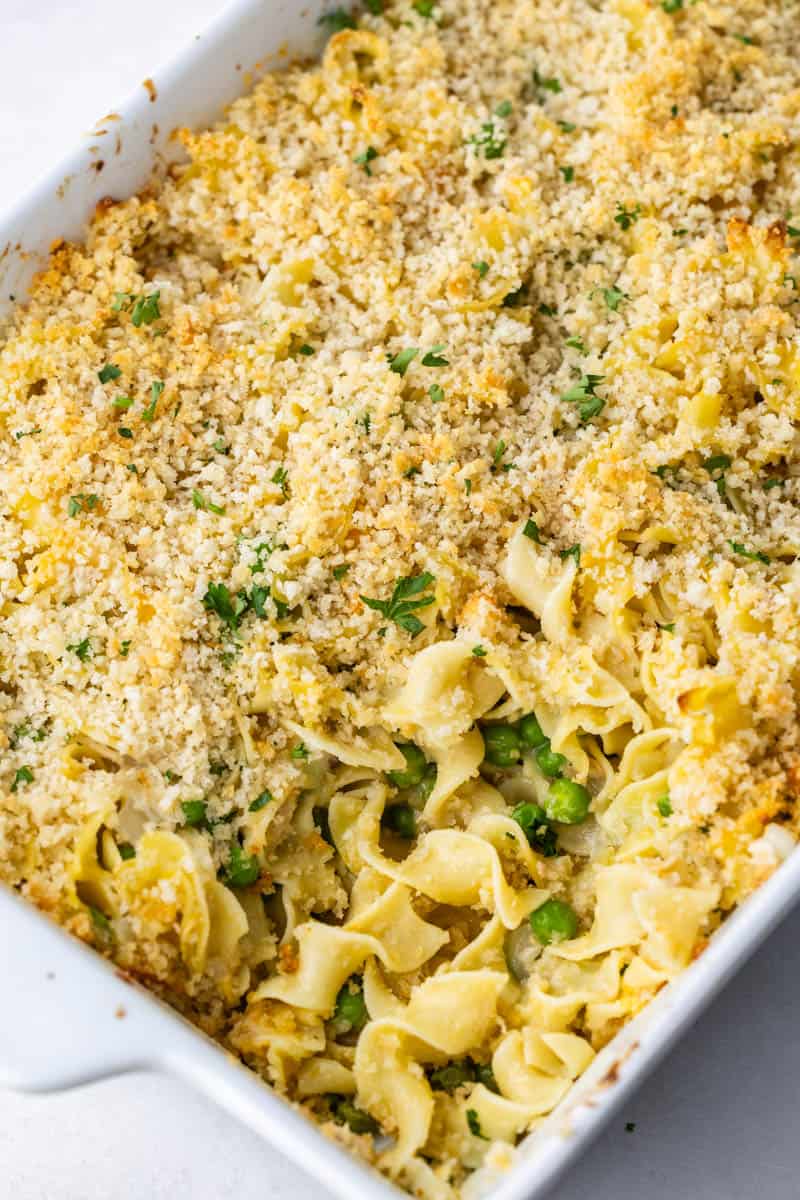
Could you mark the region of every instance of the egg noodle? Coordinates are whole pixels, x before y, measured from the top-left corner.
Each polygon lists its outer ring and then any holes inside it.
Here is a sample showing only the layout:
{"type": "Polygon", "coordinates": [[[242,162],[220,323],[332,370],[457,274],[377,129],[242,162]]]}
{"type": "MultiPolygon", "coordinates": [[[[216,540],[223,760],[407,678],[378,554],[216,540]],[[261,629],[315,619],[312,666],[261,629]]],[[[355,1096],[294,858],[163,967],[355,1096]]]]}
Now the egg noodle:
{"type": "Polygon", "coordinates": [[[417,1195],[437,1200],[476,1193],[481,1179],[512,1164],[518,1140],[556,1106],[604,1043],[700,952],[728,912],[774,871],[796,842],[800,625],[798,422],[800,418],[800,4],[740,0],[370,0],[363,11],[331,11],[322,62],[268,75],[210,131],[180,133],[187,159],[141,196],[102,203],[83,246],[61,244],[0,335],[0,874],[7,883],[179,1008],[337,1138],[417,1195]]]}

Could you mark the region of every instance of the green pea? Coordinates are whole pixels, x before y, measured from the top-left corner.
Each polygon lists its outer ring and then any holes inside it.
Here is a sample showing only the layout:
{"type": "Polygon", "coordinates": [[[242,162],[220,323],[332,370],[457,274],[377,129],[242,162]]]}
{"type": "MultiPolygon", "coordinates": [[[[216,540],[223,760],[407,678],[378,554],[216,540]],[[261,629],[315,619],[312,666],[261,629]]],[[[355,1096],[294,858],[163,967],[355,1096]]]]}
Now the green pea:
{"type": "Polygon", "coordinates": [[[535,715],[533,713],[523,716],[518,724],[518,729],[521,740],[528,747],[536,749],[546,744],[548,740],[541,727],[535,715]]]}
{"type": "Polygon", "coordinates": [[[407,839],[412,839],[416,837],[417,830],[416,823],[416,815],[414,809],[409,804],[393,804],[383,812],[382,823],[385,827],[401,837],[407,839]]]}
{"type": "Polygon", "coordinates": [[[421,806],[425,803],[433,791],[436,783],[438,772],[438,768],[436,763],[430,763],[426,768],[425,774],[417,787],[415,795],[421,806]]]}
{"type": "Polygon", "coordinates": [[[380,1131],[380,1127],[373,1117],[359,1108],[348,1099],[343,1098],[335,1103],[334,1112],[336,1120],[340,1123],[347,1124],[351,1131],[357,1134],[376,1134],[380,1131]]]}
{"type": "Polygon", "coordinates": [[[363,1027],[368,1018],[367,1010],[362,991],[359,985],[354,991],[353,984],[348,980],[337,993],[334,1012],[334,1020],[348,1025],[350,1030],[358,1031],[363,1027]]]}
{"type": "Polygon", "coordinates": [[[261,869],[258,859],[255,855],[246,855],[237,842],[231,845],[228,861],[221,873],[222,881],[230,887],[239,888],[249,887],[257,881],[261,873],[261,869]]]}
{"type": "Polygon", "coordinates": [[[548,819],[565,824],[579,824],[585,820],[589,812],[591,797],[587,789],[579,783],[565,778],[558,778],[551,783],[545,799],[545,809],[548,819]]]}
{"type": "Polygon", "coordinates": [[[555,778],[560,776],[568,762],[565,756],[551,750],[549,741],[535,751],[535,761],[540,771],[548,778],[555,778]]]}
{"type": "Polygon", "coordinates": [[[401,743],[396,746],[401,751],[406,763],[405,769],[389,771],[387,776],[395,786],[402,789],[414,787],[423,781],[428,763],[422,751],[413,743],[401,743]]]}
{"type": "Polygon", "coordinates": [[[531,913],[529,919],[532,932],[540,943],[545,946],[555,942],[575,938],[578,926],[577,916],[570,904],[554,899],[549,899],[531,913]]]}
{"type": "Polygon", "coordinates": [[[520,737],[515,728],[507,724],[486,725],[482,730],[485,748],[485,758],[490,764],[500,767],[510,767],[518,761],[520,756],[520,737]]]}
{"type": "Polygon", "coordinates": [[[181,807],[183,812],[185,824],[190,827],[197,828],[208,828],[207,807],[206,802],[201,799],[181,801],[181,807]]]}
{"type": "Polygon", "coordinates": [[[430,1077],[430,1084],[433,1089],[451,1092],[463,1084],[474,1080],[475,1074],[473,1065],[469,1060],[465,1060],[452,1062],[431,1072],[430,1077]]]}
{"type": "Polygon", "coordinates": [[[511,814],[512,819],[520,826],[529,838],[538,826],[545,824],[547,819],[544,809],[535,803],[527,802],[517,806],[511,814]]]}

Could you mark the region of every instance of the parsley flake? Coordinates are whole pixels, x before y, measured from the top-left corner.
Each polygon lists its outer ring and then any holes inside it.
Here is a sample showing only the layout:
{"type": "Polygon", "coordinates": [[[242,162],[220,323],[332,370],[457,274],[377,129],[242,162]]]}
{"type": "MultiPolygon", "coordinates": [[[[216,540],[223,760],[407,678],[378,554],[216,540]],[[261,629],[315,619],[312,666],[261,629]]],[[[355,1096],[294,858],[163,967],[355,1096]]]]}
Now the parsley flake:
{"type": "Polygon", "coordinates": [[[581,551],[581,547],[578,543],[566,549],[558,552],[560,558],[565,561],[567,558],[572,557],[576,563],[576,567],[580,565],[581,551]]]}
{"type": "Polygon", "coordinates": [[[473,656],[478,657],[484,657],[487,655],[487,651],[485,649],[482,645],[478,644],[472,648],[471,652],[473,656]]]}
{"type": "Polygon", "coordinates": [[[542,545],[540,531],[537,524],[532,518],[528,518],[523,529],[523,534],[528,538],[538,545],[542,545]]]}
{"type": "Polygon", "coordinates": [[[370,145],[361,153],[354,158],[355,164],[362,166],[365,173],[369,176],[373,175],[370,164],[373,160],[378,157],[378,152],[374,147],[370,145]]]}
{"type": "Polygon", "coordinates": [[[225,506],[220,506],[213,503],[204,496],[204,494],[196,489],[192,489],[191,495],[194,508],[198,510],[208,511],[217,515],[224,515],[225,511],[225,506]]]}
{"type": "Polygon", "coordinates": [[[406,373],[412,361],[416,358],[419,353],[419,348],[413,347],[409,347],[398,352],[395,356],[387,355],[387,359],[391,371],[403,377],[406,373]]]}
{"type": "Polygon", "coordinates": [[[637,203],[634,209],[626,209],[622,203],[617,202],[616,207],[616,214],[613,219],[614,221],[622,230],[627,231],[632,225],[638,221],[641,215],[641,206],[637,203]]]}
{"type": "Polygon", "coordinates": [[[262,810],[268,804],[272,802],[274,798],[268,789],[264,789],[257,798],[253,800],[249,807],[248,811],[254,813],[262,810]]]}
{"type": "Polygon", "coordinates": [[[444,345],[435,345],[424,355],[421,361],[423,366],[434,367],[441,367],[449,365],[449,360],[440,354],[444,349],[444,345]]]}
{"type": "Polygon", "coordinates": [[[543,91],[558,94],[562,92],[562,86],[559,80],[555,77],[551,77],[547,78],[542,76],[536,68],[533,72],[533,80],[535,87],[543,91]]]}
{"type": "Polygon", "coordinates": [[[120,368],[112,362],[104,365],[98,372],[98,377],[101,383],[105,384],[110,381],[118,379],[122,373],[120,368]]]}
{"type": "Polygon", "coordinates": [[[484,158],[488,160],[497,159],[503,156],[508,140],[503,136],[498,135],[493,121],[482,123],[480,131],[469,138],[469,144],[473,145],[477,153],[482,153],[484,158]]]}
{"type": "Polygon", "coordinates": [[[427,571],[418,576],[404,577],[398,580],[388,601],[359,596],[363,603],[400,627],[415,638],[424,628],[423,622],[415,615],[415,611],[434,603],[434,596],[419,596],[434,582],[435,577],[427,571]]]}
{"type": "Polygon", "coordinates": [[[574,181],[574,167],[571,165],[559,167],[559,170],[563,177],[564,181],[568,183],[574,181]]]}
{"type": "Polygon", "coordinates": [[[489,1140],[482,1131],[478,1114],[475,1109],[468,1109],[466,1112],[466,1120],[471,1134],[483,1140],[489,1140]]]}
{"type": "Polygon", "coordinates": [[[580,421],[584,424],[599,414],[604,408],[605,400],[596,394],[595,388],[604,381],[604,375],[586,374],[581,376],[579,382],[561,396],[561,400],[572,403],[577,403],[580,421]]]}
{"type": "Polygon", "coordinates": [[[479,278],[485,277],[489,270],[489,264],[482,260],[471,264],[473,269],[478,273],[479,278]]]}
{"type": "Polygon", "coordinates": [[[730,545],[735,554],[747,559],[760,562],[764,564],[769,564],[771,560],[767,555],[762,552],[749,550],[741,543],[729,540],[730,545]]]}
{"type": "Polygon", "coordinates": [[[13,781],[10,788],[11,792],[16,792],[21,784],[33,782],[34,778],[32,769],[28,765],[24,765],[16,770],[13,781]]]}
{"type": "Polygon", "coordinates": [[[437,384],[434,384],[429,387],[428,394],[433,402],[438,403],[444,400],[444,391],[441,386],[437,384]]]}
{"type": "Polygon", "coordinates": [[[88,512],[94,509],[99,501],[98,495],[93,493],[89,494],[80,493],[69,497],[67,511],[69,517],[74,517],[83,512],[88,512]]]}
{"type": "Polygon", "coordinates": [[[79,660],[85,664],[92,655],[91,640],[87,637],[76,643],[66,645],[66,651],[75,653],[79,660]]]}
{"type": "Polygon", "coordinates": [[[151,384],[151,398],[150,402],[143,411],[142,416],[142,420],[149,423],[153,421],[155,416],[157,403],[165,388],[164,382],[155,380],[151,384]]]}

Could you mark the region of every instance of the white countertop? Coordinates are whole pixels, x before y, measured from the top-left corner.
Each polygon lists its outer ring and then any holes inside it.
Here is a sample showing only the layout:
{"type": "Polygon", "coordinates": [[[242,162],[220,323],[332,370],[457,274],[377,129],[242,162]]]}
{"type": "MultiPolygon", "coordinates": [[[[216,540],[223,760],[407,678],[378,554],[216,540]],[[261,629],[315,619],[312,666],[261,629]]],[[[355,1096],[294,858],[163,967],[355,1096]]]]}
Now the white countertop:
{"type": "MultiPolygon", "coordinates": [[[[785,923],[559,1187],[557,1200],[796,1200],[800,1194],[800,1107],[797,1102],[800,1077],[800,941],[795,913],[785,923]]],[[[15,1200],[304,1200],[328,1200],[330,1195],[221,1111],[177,1081],[142,1073],[52,1097],[26,1097],[0,1092],[0,1194],[15,1200]]],[[[223,5],[217,0],[0,0],[0,207],[75,144],[81,132],[191,37],[223,5]]]]}

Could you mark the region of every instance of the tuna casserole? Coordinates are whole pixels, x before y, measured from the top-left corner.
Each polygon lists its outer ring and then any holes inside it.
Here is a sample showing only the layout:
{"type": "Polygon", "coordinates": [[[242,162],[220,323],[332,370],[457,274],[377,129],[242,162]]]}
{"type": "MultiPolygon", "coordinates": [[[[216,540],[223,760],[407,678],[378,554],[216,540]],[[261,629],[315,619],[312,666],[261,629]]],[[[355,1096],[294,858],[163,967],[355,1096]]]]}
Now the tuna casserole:
{"type": "Polygon", "coordinates": [[[332,10],[321,63],[267,76],[210,131],[181,134],[187,161],[146,194],[101,205],[84,246],[62,244],[0,334],[0,867],[7,883],[176,1006],[340,1141],[428,1200],[470,1196],[483,1168],[501,1169],[621,1025],[702,951],[716,927],[789,854],[797,839],[799,655],[800,185],[800,4],[743,0],[369,0],[364,11],[332,10]]]}

